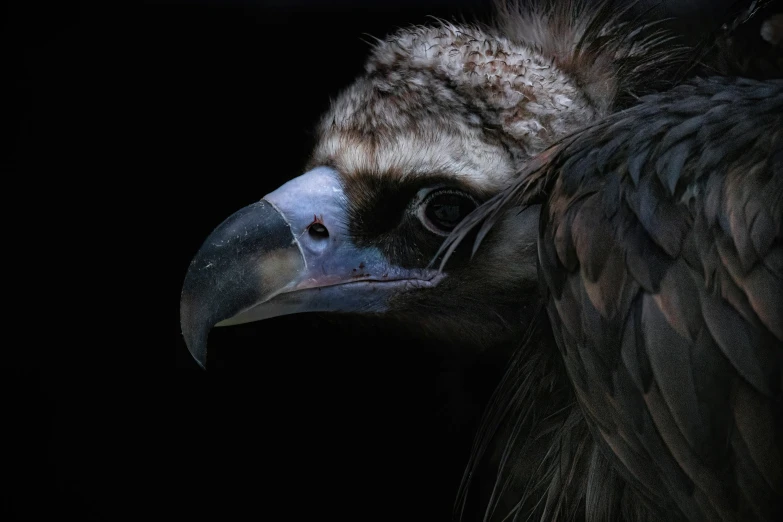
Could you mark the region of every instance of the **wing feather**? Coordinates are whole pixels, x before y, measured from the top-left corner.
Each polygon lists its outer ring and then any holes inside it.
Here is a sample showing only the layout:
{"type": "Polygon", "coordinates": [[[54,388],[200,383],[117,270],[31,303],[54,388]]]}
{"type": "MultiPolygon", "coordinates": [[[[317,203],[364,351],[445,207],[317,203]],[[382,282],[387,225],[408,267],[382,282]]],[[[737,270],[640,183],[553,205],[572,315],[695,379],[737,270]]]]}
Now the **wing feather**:
{"type": "Polygon", "coordinates": [[[542,162],[480,212],[489,215],[511,204],[543,204],[539,238],[540,279],[549,300],[548,310],[568,375],[595,439],[615,470],[641,494],[689,520],[774,520],[780,513],[783,496],[783,326],[783,279],[781,275],[781,182],[783,82],[717,78],[696,81],[667,93],[644,98],[639,106],[619,113],[554,146],[542,162]]]}

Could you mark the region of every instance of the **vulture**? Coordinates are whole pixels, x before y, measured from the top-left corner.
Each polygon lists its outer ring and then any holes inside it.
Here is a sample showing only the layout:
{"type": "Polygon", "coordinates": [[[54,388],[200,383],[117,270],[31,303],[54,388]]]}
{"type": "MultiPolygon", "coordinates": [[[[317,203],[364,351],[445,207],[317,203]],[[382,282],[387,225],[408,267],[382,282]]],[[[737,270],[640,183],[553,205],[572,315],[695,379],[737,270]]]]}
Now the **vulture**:
{"type": "Polygon", "coordinates": [[[477,515],[480,520],[727,521],[779,519],[783,494],[783,121],[783,83],[780,79],[780,19],[773,2],[745,2],[710,46],[686,50],[650,19],[611,4],[571,1],[499,4],[494,25],[439,23],[402,29],[375,44],[363,74],[337,97],[318,125],[316,144],[304,173],[227,218],[205,241],[187,269],[180,304],[181,329],[191,355],[206,368],[208,335],[211,328],[303,312],[337,312],[388,318],[411,331],[484,350],[515,349],[485,413],[454,507],[455,520],[477,515]],[[738,36],[750,28],[762,47],[749,50],[738,36]],[[699,78],[684,80],[695,51],[700,59],[699,78]],[[470,495],[479,496],[479,515],[467,508],[470,495]]]}

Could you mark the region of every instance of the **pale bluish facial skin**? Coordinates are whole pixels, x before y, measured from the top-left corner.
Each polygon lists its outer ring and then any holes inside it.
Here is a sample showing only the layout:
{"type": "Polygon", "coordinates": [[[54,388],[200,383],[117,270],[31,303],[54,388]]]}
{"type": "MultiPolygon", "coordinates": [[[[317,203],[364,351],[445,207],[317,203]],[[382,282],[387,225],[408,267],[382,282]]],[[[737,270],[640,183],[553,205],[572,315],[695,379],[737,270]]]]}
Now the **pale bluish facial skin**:
{"type": "Polygon", "coordinates": [[[264,200],[272,204],[287,222],[304,260],[304,267],[294,278],[270,296],[268,300],[217,324],[222,326],[254,321],[291,313],[314,311],[325,311],[381,313],[387,311],[389,293],[414,287],[434,287],[446,275],[431,269],[406,269],[390,264],[377,247],[357,247],[349,236],[345,196],[337,173],[329,167],[318,167],[292,180],[265,196],[264,200]]]}

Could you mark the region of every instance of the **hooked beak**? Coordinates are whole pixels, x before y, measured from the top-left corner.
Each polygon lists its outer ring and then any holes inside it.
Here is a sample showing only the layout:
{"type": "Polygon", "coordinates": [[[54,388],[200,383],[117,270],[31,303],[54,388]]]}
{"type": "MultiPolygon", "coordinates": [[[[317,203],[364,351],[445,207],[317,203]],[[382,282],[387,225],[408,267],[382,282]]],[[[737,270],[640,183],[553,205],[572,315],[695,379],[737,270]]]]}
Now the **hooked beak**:
{"type": "Polygon", "coordinates": [[[259,201],[240,210],[228,218],[210,234],[192,261],[184,281],[180,305],[181,329],[189,350],[201,367],[206,367],[208,334],[212,327],[244,323],[289,314],[312,311],[379,313],[387,311],[390,299],[399,292],[435,287],[445,275],[433,269],[407,269],[390,264],[378,248],[356,246],[349,236],[347,203],[338,174],[330,168],[320,167],[288,182],[259,201]]]}

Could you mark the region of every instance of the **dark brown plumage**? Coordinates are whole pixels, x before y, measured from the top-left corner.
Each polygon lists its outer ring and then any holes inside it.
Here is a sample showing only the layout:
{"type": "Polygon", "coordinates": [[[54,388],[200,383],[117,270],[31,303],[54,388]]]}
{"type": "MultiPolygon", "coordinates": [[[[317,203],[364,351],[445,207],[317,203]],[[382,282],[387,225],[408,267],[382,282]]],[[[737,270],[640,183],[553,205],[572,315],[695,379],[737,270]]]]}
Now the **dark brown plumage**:
{"type": "MultiPolygon", "coordinates": [[[[533,510],[548,519],[552,497],[562,516],[574,516],[583,508],[586,519],[604,519],[607,512],[623,513],[626,520],[777,520],[783,497],[783,160],[783,82],[718,77],[693,81],[664,94],[647,97],[638,105],[570,137],[542,155],[532,172],[470,219],[491,227],[493,213],[510,205],[542,204],[538,252],[541,289],[562,359],[564,375],[552,395],[573,393],[572,402],[562,398],[563,410],[550,415],[549,422],[562,469],[554,470],[558,462],[547,456],[542,461],[554,479],[518,489],[524,506],[546,494],[546,506],[533,510]]],[[[512,434],[506,448],[528,458],[534,443],[512,434]]],[[[517,419],[536,410],[509,400],[517,419]]],[[[530,372],[530,355],[519,366],[530,372]]],[[[517,473],[501,466],[500,477],[517,473]]],[[[526,438],[534,440],[541,435],[531,429],[526,438]]]]}

